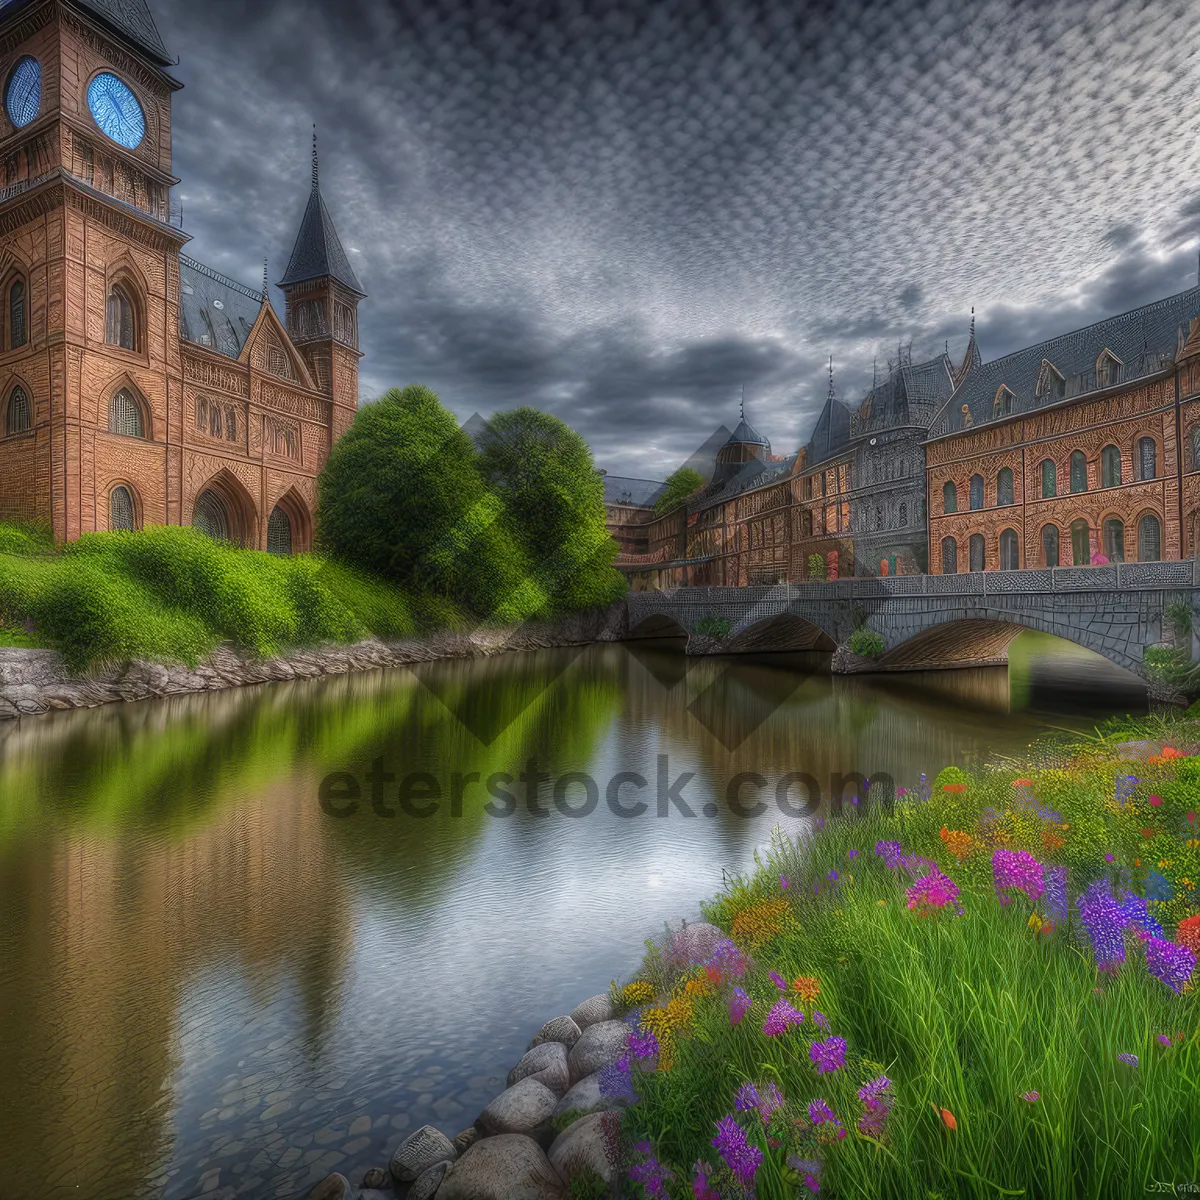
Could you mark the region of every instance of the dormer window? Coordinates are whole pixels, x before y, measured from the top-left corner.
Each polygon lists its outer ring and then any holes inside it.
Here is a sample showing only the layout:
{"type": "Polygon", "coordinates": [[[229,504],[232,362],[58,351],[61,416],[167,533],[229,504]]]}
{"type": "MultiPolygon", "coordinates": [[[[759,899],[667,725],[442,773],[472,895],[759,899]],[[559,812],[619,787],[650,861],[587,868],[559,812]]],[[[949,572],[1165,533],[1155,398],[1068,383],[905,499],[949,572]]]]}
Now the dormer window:
{"type": "Polygon", "coordinates": [[[1061,399],[1065,397],[1066,383],[1064,375],[1051,363],[1043,358],[1035,394],[1040,398],[1051,400],[1061,399]]]}
{"type": "Polygon", "coordinates": [[[1016,395],[1004,385],[1000,385],[995,395],[993,406],[993,417],[1008,415],[1015,410],[1016,395]]]}
{"type": "Polygon", "coordinates": [[[1113,385],[1120,381],[1123,364],[1112,351],[1106,348],[1098,358],[1096,368],[1096,378],[1097,388],[1105,388],[1113,385]]]}

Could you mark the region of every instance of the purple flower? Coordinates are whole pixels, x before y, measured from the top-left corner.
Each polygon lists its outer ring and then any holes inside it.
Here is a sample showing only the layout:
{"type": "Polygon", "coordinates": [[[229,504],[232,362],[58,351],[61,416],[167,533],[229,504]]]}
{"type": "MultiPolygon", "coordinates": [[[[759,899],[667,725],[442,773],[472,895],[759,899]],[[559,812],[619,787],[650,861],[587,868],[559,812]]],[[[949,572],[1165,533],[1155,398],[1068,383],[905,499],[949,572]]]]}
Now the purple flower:
{"type": "Polygon", "coordinates": [[[1106,853],[1104,856],[1105,862],[1109,864],[1113,863],[1115,860],[1114,854],[1110,853],[1106,853]]]}
{"type": "Polygon", "coordinates": [[[1067,883],[1068,869],[1064,866],[1047,866],[1044,872],[1045,899],[1044,904],[1046,921],[1054,925],[1061,925],[1066,919],[1068,914],[1067,883]]]}
{"type": "Polygon", "coordinates": [[[858,856],[859,852],[857,849],[852,848],[847,851],[847,858],[852,860],[858,856]]]}
{"type": "Polygon", "coordinates": [[[776,972],[773,970],[768,973],[770,978],[780,992],[786,992],[788,988],[787,982],[776,972]]]}
{"type": "Polygon", "coordinates": [[[772,1114],[783,1105],[784,1099],[777,1086],[773,1082],[766,1085],[761,1091],[752,1083],[743,1084],[735,1097],[734,1106],[736,1111],[757,1111],[764,1125],[768,1125],[772,1114]]]}
{"type": "Polygon", "coordinates": [[[653,1154],[651,1145],[647,1142],[639,1142],[635,1148],[647,1158],[643,1163],[631,1166],[629,1172],[631,1180],[642,1185],[646,1196],[666,1199],[667,1195],[665,1188],[666,1182],[674,1178],[672,1173],[661,1164],[653,1154]]]}
{"type": "Polygon", "coordinates": [[[763,1152],[747,1142],[746,1135],[731,1114],[717,1121],[717,1134],[711,1142],[743,1188],[748,1188],[752,1185],[757,1169],[763,1160],[763,1152]]]}
{"type": "Polygon", "coordinates": [[[693,1173],[692,1190],[693,1200],[720,1200],[719,1193],[709,1184],[709,1177],[714,1173],[710,1163],[698,1160],[693,1166],[693,1173]]]}
{"type": "Polygon", "coordinates": [[[813,1042],[810,1046],[810,1059],[817,1067],[817,1073],[821,1074],[834,1071],[844,1066],[846,1046],[846,1040],[835,1036],[819,1042],[813,1042]]]}
{"type": "Polygon", "coordinates": [[[787,890],[788,884],[787,877],[780,875],[780,884],[782,890],[787,890]]]}
{"type": "Polygon", "coordinates": [[[921,877],[906,891],[907,905],[910,910],[926,910],[930,908],[941,908],[957,901],[959,890],[958,886],[935,866],[929,873],[921,877]]]}
{"type": "Polygon", "coordinates": [[[636,1102],[638,1097],[632,1083],[631,1064],[630,1055],[627,1053],[618,1058],[617,1062],[600,1070],[598,1082],[601,1095],[615,1101],[631,1104],[636,1102]]]}
{"type": "Polygon", "coordinates": [[[1123,891],[1120,904],[1129,922],[1161,939],[1165,935],[1160,923],[1153,918],[1149,913],[1146,899],[1128,891],[1123,891]]]}
{"type": "Polygon", "coordinates": [[[659,1046],[656,1036],[652,1031],[647,1030],[640,1033],[635,1033],[630,1036],[628,1044],[631,1054],[641,1062],[654,1058],[659,1052],[659,1046]]]}
{"type": "Polygon", "coordinates": [[[1157,1037],[1159,1044],[1165,1047],[1170,1047],[1172,1043],[1170,1036],[1163,1034],[1158,1034],[1157,1037]]]}
{"type": "Polygon", "coordinates": [[[706,965],[715,969],[725,978],[740,978],[749,967],[749,960],[743,951],[730,939],[722,939],[716,942],[706,965]]]}
{"type": "Polygon", "coordinates": [[[1126,1053],[1121,1053],[1116,1056],[1117,1060],[1131,1067],[1136,1068],[1139,1064],[1139,1060],[1137,1055],[1126,1053]]]}
{"type": "Polygon", "coordinates": [[[1178,994],[1191,978],[1196,966],[1196,954],[1189,948],[1158,937],[1151,936],[1146,941],[1146,962],[1149,973],[1164,983],[1178,994]]]}
{"type": "Polygon", "coordinates": [[[751,1005],[751,1000],[747,993],[740,987],[735,987],[731,995],[730,1004],[730,1025],[738,1025],[751,1005]]]}
{"type": "Polygon", "coordinates": [[[1036,1103],[1040,1098],[1040,1092],[1030,1090],[1020,1095],[1021,1099],[1029,1103],[1036,1103]]]}
{"type": "Polygon", "coordinates": [[[883,858],[885,866],[889,869],[893,869],[898,866],[903,852],[901,844],[897,842],[878,841],[875,847],[875,853],[883,858]]]}
{"type": "Polygon", "coordinates": [[[998,848],[993,855],[993,870],[995,887],[998,893],[1002,888],[1012,888],[1023,891],[1031,900],[1036,901],[1043,891],[1043,867],[1032,855],[1025,851],[1014,851],[998,848]]]}
{"type": "Polygon", "coordinates": [[[1107,880],[1097,878],[1077,899],[1081,923],[1090,938],[1096,963],[1103,970],[1114,970],[1125,962],[1124,931],[1128,922],[1127,914],[1111,895],[1107,880]]]}
{"type": "Polygon", "coordinates": [[[843,1139],[846,1135],[846,1131],[842,1123],[823,1100],[815,1100],[809,1104],[808,1112],[810,1119],[814,1125],[819,1126],[825,1123],[831,1123],[835,1126],[837,1139],[843,1139]]]}
{"type": "Polygon", "coordinates": [[[798,1011],[789,1003],[781,997],[774,1005],[770,1011],[763,1027],[763,1033],[770,1038],[785,1033],[789,1025],[799,1025],[804,1019],[803,1013],[798,1011]]]}
{"type": "Polygon", "coordinates": [[[877,1101],[886,1094],[890,1092],[893,1083],[887,1076],[881,1075],[870,1080],[859,1089],[857,1093],[859,1099],[865,1103],[871,1101],[877,1101]]]}
{"type": "Polygon", "coordinates": [[[823,1030],[828,1030],[828,1023],[827,1019],[823,1013],[819,1011],[815,1011],[812,1015],[812,1018],[818,1027],[823,1030]]]}
{"type": "Polygon", "coordinates": [[[865,1112],[856,1125],[860,1133],[879,1139],[882,1135],[894,1101],[894,1097],[891,1091],[891,1081],[885,1076],[879,1076],[869,1081],[858,1090],[857,1096],[864,1105],[865,1112]]]}
{"type": "Polygon", "coordinates": [[[789,1167],[803,1177],[804,1185],[814,1194],[819,1192],[823,1163],[818,1160],[801,1160],[795,1155],[789,1155],[786,1161],[789,1167]]]}

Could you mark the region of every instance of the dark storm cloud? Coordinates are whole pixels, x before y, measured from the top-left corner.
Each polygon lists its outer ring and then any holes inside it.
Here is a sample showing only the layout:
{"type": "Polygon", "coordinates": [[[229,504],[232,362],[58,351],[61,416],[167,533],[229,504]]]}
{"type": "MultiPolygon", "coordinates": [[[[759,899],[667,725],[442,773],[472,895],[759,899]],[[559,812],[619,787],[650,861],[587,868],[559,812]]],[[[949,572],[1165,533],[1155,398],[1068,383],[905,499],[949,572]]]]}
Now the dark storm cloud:
{"type": "Polygon", "coordinates": [[[368,298],[361,311],[363,398],[416,379],[435,387],[460,417],[528,402],[554,411],[581,430],[610,471],[663,476],[721,422],[733,426],[743,383],[749,416],[783,454],[805,439],[828,388],[827,357],[833,354],[838,394],[856,400],[902,344],[915,355],[963,351],[972,304],[986,358],[1193,284],[1200,206],[1196,185],[1200,32],[1184,4],[1068,0],[1031,4],[944,0],[898,3],[565,3],[327,0],[150,0],[186,88],[175,98],[175,161],[194,256],[252,284],[267,253],[279,278],[307,195],[310,124],[320,126],[322,189],[368,298]]]}

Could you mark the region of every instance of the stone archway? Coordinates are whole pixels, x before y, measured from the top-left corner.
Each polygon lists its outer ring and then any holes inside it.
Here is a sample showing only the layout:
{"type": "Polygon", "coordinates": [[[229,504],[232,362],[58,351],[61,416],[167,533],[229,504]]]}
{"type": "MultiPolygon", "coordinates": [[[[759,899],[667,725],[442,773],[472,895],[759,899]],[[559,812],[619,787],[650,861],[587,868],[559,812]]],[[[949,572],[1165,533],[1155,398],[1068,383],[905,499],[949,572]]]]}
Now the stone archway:
{"type": "Polygon", "coordinates": [[[227,471],[221,471],[200,490],[194,502],[191,524],[195,528],[216,540],[239,546],[253,546],[256,540],[257,524],[253,502],[240,483],[227,471]]]}
{"type": "Polygon", "coordinates": [[[266,550],[278,554],[302,553],[312,548],[312,521],[307,504],[293,488],[289,488],[278,499],[269,512],[266,531],[266,550]]]}

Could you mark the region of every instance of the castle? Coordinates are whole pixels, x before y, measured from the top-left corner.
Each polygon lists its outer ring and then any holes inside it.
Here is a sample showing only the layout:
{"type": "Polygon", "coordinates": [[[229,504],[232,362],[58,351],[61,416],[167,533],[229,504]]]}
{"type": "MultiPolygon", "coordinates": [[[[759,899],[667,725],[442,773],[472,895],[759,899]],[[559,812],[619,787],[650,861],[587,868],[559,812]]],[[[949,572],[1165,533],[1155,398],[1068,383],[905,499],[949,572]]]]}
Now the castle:
{"type": "Polygon", "coordinates": [[[1200,291],[1198,287],[984,363],[972,322],[966,354],[956,365],[946,353],[916,364],[902,351],[858,405],[848,407],[835,394],[831,369],[829,393],[807,444],[789,456],[773,457],[767,440],[743,419],[718,453],[711,482],[667,513],[654,510],[663,486],[652,481],[606,476],[608,526],[622,549],[617,562],[635,590],[709,585],[732,586],[913,573],[943,574],[1195,557],[1200,551],[1200,291]]]}
{"type": "Polygon", "coordinates": [[[61,542],[95,530],[128,530],[151,524],[192,525],[237,544],[285,553],[312,546],[316,479],[333,443],[351,425],[358,403],[358,305],[364,296],[320,193],[314,137],[311,189],[287,269],[277,283],[286,298],[283,322],[270,304],[265,270],[261,292],[231,280],[182,254],[189,237],[171,218],[171,104],[182,85],[167,72],[172,62],[144,0],[11,0],[0,9],[0,165],[0,520],[42,521],[61,542]]]}

